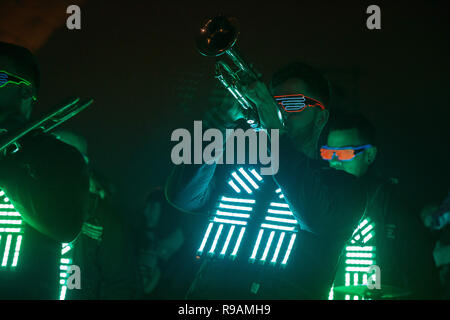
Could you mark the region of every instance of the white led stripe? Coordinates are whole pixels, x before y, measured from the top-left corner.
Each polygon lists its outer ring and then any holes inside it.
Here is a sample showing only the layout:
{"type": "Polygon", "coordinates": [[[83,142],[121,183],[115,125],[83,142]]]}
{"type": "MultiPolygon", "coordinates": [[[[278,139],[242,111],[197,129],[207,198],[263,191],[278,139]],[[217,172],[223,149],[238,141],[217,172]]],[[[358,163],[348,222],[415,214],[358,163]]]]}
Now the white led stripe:
{"type": "Polygon", "coordinates": [[[352,259],[348,259],[344,262],[347,264],[365,265],[372,265],[374,261],[372,260],[366,260],[352,259]]]}
{"type": "Polygon", "coordinates": [[[289,245],[284,258],[282,262],[282,264],[286,264],[291,252],[296,236],[295,232],[294,234],[291,235],[291,237],[289,245]]]}
{"type": "Polygon", "coordinates": [[[254,204],[255,202],[255,200],[251,199],[233,198],[229,198],[229,197],[222,196],[221,201],[228,202],[243,203],[247,203],[254,204]]]}
{"type": "Polygon", "coordinates": [[[22,224],[22,220],[0,220],[0,224],[12,224],[17,225],[22,224]]]}
{"type": "Polygon", "coordinates": [[[247,180],[255,189],[259,189],[259,187],[254,181],[245,171],[243,168],[239,168],[239,171],[247,180]]]}
{"type": "Polygon", "coordinates": [[[350,284],[350,273],[346,273],[345,276],[345,286],[349,286],[350,284]]]}
{"type": "Polygon", "coordinates": [[[267,212],[270,213],[274,214],[287,215],[292,215],[294,214],[290,211],[278,210],[272,209],[268,209],[267,212]]]}
{"type": "Polygon", "coordinates": [[[216,211],[216,215],[221,216],[226,216],[240,218],[249,218],[250,216],[250,214],[236,213],[225,212],[218,210],[216,211]]]}
{"type": "Polygon", "coordinates": [[[242,239],[245,231],[245,227],[242,227],[237,241],[234,249],[231,255],[234,256],[236,255],[240,245],[242,239]]]}
{"type": "Polygon", "coordinates": [[[273,257],[271,261],[272,263],[276,263],[276,261],[278,257],[279,252],[285,236],[285,232],[281,232],[279,240],[277,244],[277,246],[273,257]]]}
{"type": "Polygon", "coordinates": [[[373,224],[370,224],[369,226],[364,229],[361,233],[362,237],[363,236],[368,232],[373,229],[373,224]]]}
{"type": "Polygon", "coordinates": [[[258,181],[262,181],[263,179],[256,171],[255,169],[252,169],[250,172],[253,174],[258,181]]]}
{"type": "Polygon", "coordinates": [[[209,223],[207,230],[201,244],[200,248],[198,250],[199,253],[203,252],[205,245],[209,236],[211,230],[213,226],[213,223],[209,223]]]}
{"type": "Polygon", "coordinates": [[[221,208],[237,210],[247,211],[251,211],[254,209],[251,207],[237,206],[220,203],[219,206],[221,208]]]}
{"type": "Polygon", "coordinates": [[[250,258],[254,260],[256,257],[257,252],[259,247],[262,236],[264,232],[263,228],[262,230],[261,228],[258,234],[257,240],[254,247],[252,254],[250,258]]]}
{"type": "Polygon", "coordinates": [[[4,191],[0,190],[0,196],[1,196],[5,195],[4,191]]]}
{"type": "Polygon", "coordinates": [[[287,219],[274,217],[268,216],[266,216],[265,219],[270,221],[281,222],[287,223],[290,224],[297,224],[297,220],[293,219],[287,219]]]}
{"type": "Polygon", "coordinates": [[[266,228],[279,230],[290,231],[294,231],[295,229],[295,227],[288,227],[276,225],[262,223],[261,226],[262,228],[266,228]]]}
{"type": "Polygon", "coordinates": [[[70,259],[65,258],[61,258],[60,261],[60,262],[64,264],[68,264],[71,263],[70,259]]]}
{"type": "Polygon", "coordinates": [[[233,234],[235,227],[233,224],[230,229],[227,237],[223,248],[221,252],[221,255],[225,255],[226,252],[231,238],[233,234]]]}
{"type": "Polygon", "coordinates": [[[12,212],[0,211],[0,216],[13,216],[20,217],[20,214],[18,212],[10,211],[12,212]]]}
{"type": "Polygon", "coordinates": [[[263,253],[263,255],[261,259],[261,261],[265,261],[266,258],[271,246],[275,232],[276,231],[272,231],[269,236],[268,243],[267,241],[266,247],[263,253]]]}
{"type": "Polygon", "coordinates": [[[22,235],[19,235],[17,238],[16,243],[14,255],[12,266],[12,267],[16,267],[17,265],[19,255],[22,239],[22,235]]]}
{"type": "Polygon", "coordinates": [[[251,194],[252,192],[252,191],[244,182],[237,174],[236,172],[233,172],[232,175],[235,179],[247,192],[247,193],[251,194]]]}
{"type": "Polygon", "coordinates": [[[228,184],[238,193],[242,192],[241,191],[236,185],[234,182],[235,181],[230,180],[229,182],[228,180],[228,184]]]}
{"type": "Polygon", "coordinates": [[[280,203],[272,202],[271,201],[270,206],[281,207],[285,208],[289,208],[289,205],[285,203],[280,203]]]}
{"type": "Polygon", "coordinates": [[[14,209],[14,206],[11,204],[0,204],[0,208],[5,209],[14,209]]]}
{"type": "Polygon", "coordinates": [[[347,246],[346,249],[348,251],[374,251],[374,247],[372,246],[366,246],[362,247],[356,246],[347,246]]]}
{"type": "Polygon", "coordinates": [[[351,252],[347,252],[346,255],[346,257],[355,258],[373,258],[373,254],[371,253],[363,253],[351,252]]]}
{"type": "MultiPolygon", "coordinates": [[[[65,300],[66,293],[67,287],[67,286],[64,285],[61,289],[60,300],[65,300]]],[[[60,283],[63,284],[65,283],[60,283]]]]}
{"type": "Polygon", "coordinates": [[[367,279],[367,274],[363,274],[363,284],[366,285],[367,283],[368,277],[367,279]]]}
{"type": "Polygon", "coordinates": [[[367,272],[369,271],[369,267],[346,267],[345,270],[351,272],[367,272]]]}
{"type": "Polygon", "coordinates": [[[374,234],[370,233],[363,239],[363,243],[365,243],[373,237],[373,235],[374,234]]]}
{"type": "Polygon", "coordinates": [[[281,199],[285,198],[284,197],[284,195],[282,194],[278,197],[281,199]]]}
{"type": "Polygon", "coordinates": [[[358,273],[354,273],[354,285],[358,285],[358,273]]]}
{"type": "Polygon", "coordinates": [[[212,245],[210,249],[209,253],[214,253],[214,251],[216,247],[217,243],[223,228],[223,224],[221,224],[218,229],[212,245]]]}
{"type": "Polygon", "coordinates": [[[3,267],[5,267],[7,263],[9,255],[11,242],[12,238],[12,235],[8,235],[7,238],[4,253],[2,264],[3,267]]]}
{"type": "Polygon", "coordinates": [[[277,190],[274,192],[279,193],[281,192],[281,188],[277,188],[279,189],[275,189],[277,190]]]}
{"type": "Polygon", "coordinates": [[[61,254],[62,255],[63,255],[72,249],[71,248],[70,246],[66,246],[62,249],[61,254]]]}
{"type": "Polygon", "coordinates": [[[0,232],[11,233],[17,233],[21,232],[21,228],[0,228],[0,232]]]}
{"type": "Polygon", "coordinates": [[[215,217],[213,220],[214,222],[230,224],[247,225],[247,222],[243,221],[232,220],[226,219],[222,219],[215,217]]]}

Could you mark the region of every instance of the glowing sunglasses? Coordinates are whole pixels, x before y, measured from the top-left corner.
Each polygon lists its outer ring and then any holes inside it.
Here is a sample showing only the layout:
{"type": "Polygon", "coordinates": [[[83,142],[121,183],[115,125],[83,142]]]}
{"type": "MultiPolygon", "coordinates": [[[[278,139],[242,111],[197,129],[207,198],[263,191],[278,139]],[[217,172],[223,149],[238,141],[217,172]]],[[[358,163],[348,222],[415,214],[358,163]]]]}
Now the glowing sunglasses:
{"type": "Polygon", "coordinates": [[[356,157],[358,155],[362,153],[367,149],[371,147],[373,147],[369,144],[356,147],[330,148],[332,147],[325,146],[321,147],[320,152],[322,159],[329,161],[333,159],[334,155],[336,155],[337,159],[340,161],[349,161],[356,157]]]}
{"type": "MultiPolygon", "coordinates": [[[[0,88],[4,87],[5,86],[10,83],[17,85],[23,84],[27,86],[32,86],[31,82],[28,81],[23,78],[16,75],[10,73],[4,70],[0,70],[0,88]]],[[[33,100],[37,100],[36,96],[32,96],[33,100]]]]}
{"type": "Polygon", "coordinates": [[[301,94],[289,94],[291,95],[286,95],[274,96],[277,103],[283,108],[285,112],[290,113],[303,111],[307,107],[314,107],[319,106],[322,110],[325,109],[324,105],[319,101],[301,94]]]}

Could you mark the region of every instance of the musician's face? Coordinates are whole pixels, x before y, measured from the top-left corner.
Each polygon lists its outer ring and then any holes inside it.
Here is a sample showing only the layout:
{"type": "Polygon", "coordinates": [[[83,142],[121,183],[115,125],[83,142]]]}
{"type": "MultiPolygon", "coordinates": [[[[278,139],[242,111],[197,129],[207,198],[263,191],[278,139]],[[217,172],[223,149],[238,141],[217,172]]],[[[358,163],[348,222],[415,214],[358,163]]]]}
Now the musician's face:
{"type": "MultiPolygon", "coordinates": [[[[317,116],[319,112],[323,112],[317,107],[308,107],[303,110],[304,111],[287,114],[288,116],[286,121],[286,128],[290,136],[294,138],[299,138],[311,135],[315,127],[315,121],[317,121],[317,116]]],[[[300,94],[316,99],[320,100],[320,97],[315,97],[303,80],[294,78],[288,80],[277,87],[273,89],[273,94],[279,96],[279,95],[300,94]]]]}
{"type": "MultiPolygon", "coordinates": [[[[27,92],[31,89],[23,87],[25,86],[8,83],[0,88],[0,123],[7,121],[11,116],[18,117],[23,117],[28,119],[30,115],[32,99],[28,97],[27,92]]],[[[0,56],[0,70],[8,71],[10,73],[15,74],[19,74],[15,69],[10,59],[2,56],[0,56]]]]}

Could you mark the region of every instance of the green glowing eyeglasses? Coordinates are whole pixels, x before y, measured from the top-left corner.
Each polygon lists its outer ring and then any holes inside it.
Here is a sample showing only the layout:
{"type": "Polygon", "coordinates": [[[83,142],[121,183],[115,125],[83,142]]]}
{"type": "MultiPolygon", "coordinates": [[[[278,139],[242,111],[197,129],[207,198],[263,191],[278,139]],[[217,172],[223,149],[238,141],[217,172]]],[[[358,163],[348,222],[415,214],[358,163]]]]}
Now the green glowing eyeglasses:
{"type": "MultiPolygon", "coordinates": [[[[0,70],[0,88],[4,87],[5,86],[10,83],[17,85],[23,84],[27,86],[32,86],[31,82],[28,81],[23,78],[16,75],[10,73],[4,70],[0,70]]],[[[32,97],[35,101],[38,99],[34,96],[32,97]]]]}

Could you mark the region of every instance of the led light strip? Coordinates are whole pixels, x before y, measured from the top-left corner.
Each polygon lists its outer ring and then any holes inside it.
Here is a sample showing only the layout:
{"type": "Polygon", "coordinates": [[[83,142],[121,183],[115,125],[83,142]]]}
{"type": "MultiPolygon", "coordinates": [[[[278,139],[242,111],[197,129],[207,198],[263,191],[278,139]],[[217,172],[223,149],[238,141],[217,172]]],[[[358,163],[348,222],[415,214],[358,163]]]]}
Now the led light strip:
{"type": "Polygon", "coordinates": [[[221,216],[226,216],[240,218],[249,218],[250,216],[250,214],[236,213],[225,212],[218,210],[216,211],[216,215],[221,216]]]}
{"type": "Polygon", "coordinates": [[[221,201],[228,202],[241,203],[245,203],[254,204],[255,202],[255,200],[251,199],[233,198],[222,196],[221,201]]]}
{"type": "Polygon", "coordinates": [[[247,193],[252,194],[252,190],[246,185],[242,179],[238,176],[236,172],[233,172],[232,175],[239,184],[240,185],[244,188],[244,191],[245,189],[247,193]]]}
{"type": "Polygon", "coordinates": [[[231,205],[220,203],[219,202],[219,206],[220,208],[229,209],[237,210],[248,211],[252,211],[253,209],[252,207],[248,207],[240,206],[231,205]]]}
{"type": "Polygon", "coordinates": [[[242,167],[238,170],[247,180],[255,189],[259,189],[259,187],[254,181],[245,171],[242,167]]]}
{"type": "Polygon", "coordinates": [[[231,238],[235,229],[235,227],[236,226],[232,225],[227,236],[225,243],[222,250],[220,254],[223,255],[225,255],[231,238]]]}

